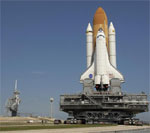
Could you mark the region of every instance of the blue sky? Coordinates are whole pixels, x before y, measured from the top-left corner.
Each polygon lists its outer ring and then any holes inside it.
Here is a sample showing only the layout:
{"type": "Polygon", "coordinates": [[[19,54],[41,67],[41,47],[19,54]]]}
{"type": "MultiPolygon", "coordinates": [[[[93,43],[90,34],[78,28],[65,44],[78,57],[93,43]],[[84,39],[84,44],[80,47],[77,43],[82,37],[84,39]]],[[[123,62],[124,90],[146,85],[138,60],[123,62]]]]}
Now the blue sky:
{"type": "MultiPolygon", "coordinates": [[[[105,10],[109,22],[112,21],[116,30],[117,52],[117,62],[119,71],[124,75],[126,82],[122,85],[122,89],[124,92],[135,93],[139,93],[142,91],[149,93],[149,20],[149,1],[127,1],[122,2],[116,1],[98,2],[96,1],[92,2],[88,1],[76,2],[70,2],[34,1],[28,1],[24,2],[12,1],[2,1],[1,6],[1,63],[1,114],[4,114],[4,105],[7,98],[11,96],[14,88],[14,83],[17,78],[18,82],[18,88],[21,93],[20,96],[22,101],[18,111],[28,113],[32,113],[36,115],[44,115],[48,116],[50,112],[50,105],[49,98],[54,97],[55,118],[64,118],[68,115],[59,111],[59,95],[68,93],[68,94],[80,92],[82,91],[82,86],[79,82],[80,75],[86,70],[86,38],[85,33],[88,22],[92,22],[95,11],[100,6],[105,10]]],[[[142,119],[147,119],[147,113],[139,115],[142,119]]]]}

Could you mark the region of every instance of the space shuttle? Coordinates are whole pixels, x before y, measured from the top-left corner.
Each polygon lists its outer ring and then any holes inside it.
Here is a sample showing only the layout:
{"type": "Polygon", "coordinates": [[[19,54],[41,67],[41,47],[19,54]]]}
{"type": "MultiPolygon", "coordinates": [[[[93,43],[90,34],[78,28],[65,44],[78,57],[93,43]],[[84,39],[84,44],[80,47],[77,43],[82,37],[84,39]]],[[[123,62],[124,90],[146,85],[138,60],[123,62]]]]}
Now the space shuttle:
{"type": "Polygon", "coordinates": [[[117,67],[116,58],[116,36],[115,29],[112,22],[111,22],[108,30],[107,17],[105,12],[100,6],[96,11],[96,12],[93,19],[93,30],[89,22],[86,32],[86,44],[87,52],[86,50],[87,58],[87,68],[85,72],[81,75],[80,79],[80,83],[83,83],[85,79],[87,79],[89,78],[93,80],[95,87],[98,90],[105,89],[106,91],[108,87],[109,88],[111,80],[114,79],[118,79],[122,83],[124,82],[124,78],[122,74],[118,71],[117,67]]]}

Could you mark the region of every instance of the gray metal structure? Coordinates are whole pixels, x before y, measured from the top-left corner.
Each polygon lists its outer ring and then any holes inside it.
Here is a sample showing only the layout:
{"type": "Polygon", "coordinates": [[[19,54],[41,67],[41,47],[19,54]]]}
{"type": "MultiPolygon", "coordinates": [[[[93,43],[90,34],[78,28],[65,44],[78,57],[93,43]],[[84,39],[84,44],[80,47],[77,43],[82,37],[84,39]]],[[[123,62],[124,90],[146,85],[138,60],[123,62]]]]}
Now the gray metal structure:
{"type": "Polygon", "coordinates": [[[111,86],[107,89],[109,90],[102,90],[100,91],[94,90],[94,85],[93,80],[89,79],[85,79],[83,85],[83,90],[82,92],[78,94],[66,95],[61,95],[60,98],[60,110],[65,112],[74,117],[74,119],[80,120],[84,123],[89,123],[104,122],[123,123],[123,121],[127,118],[131,118],[135,116],[137,114],[143,112],[147,112],[148,110],[148,106],[147,95],[143,93],[139,94],[126,94],[122,92],[121,93],[120,80],[116,79],[112,79],[111,82],[111,86]]]}
{"type": "Polygon", "coordinates": [[[19,97],[20,92],[17,90],[17,79],[15,82],[15,89],[13,93],[13,96],[7,100],[6,107],[7,111],[11,112],[11,116],[14,117],[12,116],[17,116],[18,111],[18,107],[21,101],[21,99],[19,97]]]}

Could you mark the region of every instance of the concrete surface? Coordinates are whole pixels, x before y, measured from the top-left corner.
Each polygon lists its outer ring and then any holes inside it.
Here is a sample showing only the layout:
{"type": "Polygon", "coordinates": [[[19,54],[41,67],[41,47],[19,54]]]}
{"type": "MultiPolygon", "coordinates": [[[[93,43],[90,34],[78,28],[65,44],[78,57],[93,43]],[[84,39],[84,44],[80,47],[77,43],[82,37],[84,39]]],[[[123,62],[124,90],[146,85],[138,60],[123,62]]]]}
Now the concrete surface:
{"type": "MultiPolygon", "coordinates": [[[[96,127],[82,128],[78,128],[62,129],[46,129],[34,130],[30,130],[14,131],[3,131],[0,133],[105,133],[107,132],[112,133],[116,131],[120,132],[119,133],[123,132],[127,130],[136,130],[138,132],[139,129],[139,133],[143,133],[141,131],[141,129],[146,129],[149,131],[147,132],[143,132],[145,133],[149,133],[150,127],[150,126],[131,126],[119,125],[117,126],[101,127],[96,127]]],[[[133,131],[129,132],[132,133],[132,132],[133,131]]]]}
{"type": "Polygon", "coordinates": [[[36,121],[45,120],[49,121],[53,121],[55,120],[47,117],[0,117],[0,121],[1,123],[10,122],[10,123],[13,122],[11,123],[16,122],[20,122],[18,123],[25,122],[31,120],[35,121],[36,123],[36,121]]]}

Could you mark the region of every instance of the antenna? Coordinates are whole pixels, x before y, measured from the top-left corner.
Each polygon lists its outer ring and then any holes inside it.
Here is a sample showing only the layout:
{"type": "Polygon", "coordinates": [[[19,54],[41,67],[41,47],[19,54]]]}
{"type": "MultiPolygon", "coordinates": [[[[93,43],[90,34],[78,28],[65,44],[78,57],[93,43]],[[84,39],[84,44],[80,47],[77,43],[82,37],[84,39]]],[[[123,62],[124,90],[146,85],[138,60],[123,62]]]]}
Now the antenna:
{"type": "Polygon", "coordinates": [[[15,91],[17,91],[17,80],[15,80],[15,91]]]}

